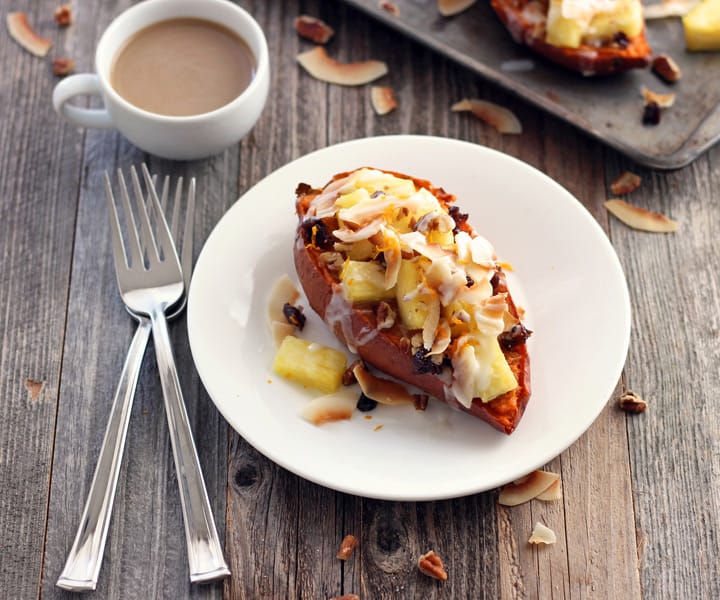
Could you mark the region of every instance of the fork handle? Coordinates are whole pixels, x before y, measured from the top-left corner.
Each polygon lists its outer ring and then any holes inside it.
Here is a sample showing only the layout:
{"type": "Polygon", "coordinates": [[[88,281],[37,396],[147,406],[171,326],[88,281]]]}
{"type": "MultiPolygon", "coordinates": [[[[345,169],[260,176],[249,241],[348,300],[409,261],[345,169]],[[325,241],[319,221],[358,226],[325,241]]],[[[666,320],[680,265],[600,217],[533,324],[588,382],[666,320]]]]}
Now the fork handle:
{"type": "Polygon", "coordinates": [[[139,317],[139,324],[129,348],[116,391],[102,445],[78,530],[64,568],[56,583],[58,587],[72,591],[90,591],[96,588],[109,526],[136,386],[141,365],[151,330],[151,321],[145,317],[139,317]]]}
{"type": "Polygon", "coordinates": [[[154,340],[174,458],[184,520],[191,583],[208,582],[230,576],[230,571],[224,559],[222,549],[214,520],[181,390],[164,312],[159,308],[150,313],[154,340]]]}

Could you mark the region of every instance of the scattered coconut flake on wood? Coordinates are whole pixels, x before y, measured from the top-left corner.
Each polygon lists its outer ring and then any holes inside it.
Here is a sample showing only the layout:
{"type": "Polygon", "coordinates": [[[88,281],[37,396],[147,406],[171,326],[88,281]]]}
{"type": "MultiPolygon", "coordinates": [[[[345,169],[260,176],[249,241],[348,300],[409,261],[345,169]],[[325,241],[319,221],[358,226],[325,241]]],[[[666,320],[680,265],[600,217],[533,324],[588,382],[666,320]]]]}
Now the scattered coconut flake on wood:
{"type": "Polygon", "coordinates": [[[326,44],[334,34],[334,30],[322,20],[308,15],[299,15],[294,22],[294,26],[297,33],[302,37],[310,40],[318,44],[326,44]]]}
{"type": "Polygon", "coordinates": [[[476,99],[463,99],[452,106],[451,109],[454,112],[468,111],[480,119],[496,128],[498,132],[505,134],[518,134],[522,133],[522,125],[513,112],[506,108],[488,101],[476,99]]]}
{"type": "Polygon", "coordinates": [[[643,15],[646,20],[660,19],[685,16],[690,10],[700,3],[700,0],[665,0],[655,4],[643,5],[643,15]]]}
{"type": "Polygon", "coordinates": [[[528,542],[532,544],[543,544],[547,545],[556,543],[556,536],[553,530],[537,521],[528,542]]]}
{"type": "Polygon", "coordinates": [[[7,28],[10,35],[13,39],[25,49],[34,55],[40,57],[44,57],[47,53],[52,45],[52,41],[42,37],[32,28],[27,19],[27,15],[22,12],[12,12],[7,15],[6,20],[7,28]]]}
{"type": "Polygon", "coordinates": [[[464,11],[474,4],[478,0],[438,0],[437,5],[439,13],[443,16],[446,17],[452,16],[460,13],[464,11]]]}
{"type": "Polygon", "coordinates": [[[371,86],[371,103],[374,110],[378,115],[385,115],[397,108],[397,102],[394,95],[393,87],[371,86]]]}
{"type": "Polygon", "coordinates": [[[562,493],[561,480],[558,478],[555,482],[551,484],[548,488],[536,496],[535,499],[548,502],[552,501],[556,501],[562,499],[562,493]]]}
{"type": "Polygon", "coordinates": [[[619,195],[627,194],[638,189],[641,183],[641,177],[638,175],[629,171],[625,171],[612,182],[610,187],[612,194],[619,195]]]}
{"type": "Polygon", "coordinates": [[[560,476],[555,473],[539,470],[535,470],[526,476],[503,487],[499,497],[499,503],[506,506],[516,506],[532,500],[545,491],[552,485],[560,480],[560,476]]]}
{"type": "Polygon", "coordinates": [[[311,50],[302,53],[297,56],[298,63],[311,75],[317,79],[339,85],[354,86],[367,84],[385,75],[388,71],[387,65],[383,61],[371,60],[358,62],[344,63],[329,57],[324,47],[317,46],[311,50]]]}
{"type": "Polygon", "coordinates": [[[669,108],[673,106],[675,99],[675,93],[661,94],[657,93],[647,88],[643,87],[641,93],[646,104],[654,102],[661,108],[669,108]]]}
{"type": "Polygon", "coordinates": [[[315,425],[320,425],[331,422],[350,419],[357,403],[358,395],[356,388],[342,388],[336,392],[315,398],[305,405],[301,413],[301,417],[315,425]]]}
{"type": "Polygon", "coordinates": [[[353,373],[363,392],[367,397],[372,399],[379,403],[388,405],[409,404],[414,405],[414,401],[413,397],[403,385],[391,380],[374,376],[362,364],[358,364],[353,369],[353,373]]]}
{"type": "Polygon", "coordinates": [[[676,231],[678,227],[677,222],[662,214],[650,211],[637,206],[631,205],[620,199],[609,199],[604,204],[605,208],[618,219],[630,227],[644,231],[660,233],[667,233],[676,231]]]}

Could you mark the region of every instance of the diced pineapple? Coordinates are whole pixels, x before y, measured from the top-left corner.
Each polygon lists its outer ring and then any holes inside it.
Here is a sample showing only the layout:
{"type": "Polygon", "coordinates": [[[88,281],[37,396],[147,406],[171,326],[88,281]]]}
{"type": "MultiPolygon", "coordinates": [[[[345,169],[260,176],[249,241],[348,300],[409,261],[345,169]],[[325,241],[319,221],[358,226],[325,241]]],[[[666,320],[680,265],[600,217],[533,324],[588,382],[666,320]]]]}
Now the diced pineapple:
{"type": "Polygon", "coordinates": [[[364,261],[346,260],[340,276],[345,297],[352,303],[373,302],[395,298],[395,288],[385,289],[385,271],[380,263],[373,261],[364,261]]]}
{"type": "Polygon", "coordinates": [[[489,401],[517,387],[518,383],[504,355],[496,338],[493,338],[475,348],[476,355],[480,364],[491,364],[491,375],[489,383],[485,388],[476,390],[475,396],[480,398],[485,402],[489,401]]]}
{"type": "Polygon", "coordinates": [[[423,280],[423,267],[420,259],[403,259],[400,266],[396,287],[396,297],[400,316],[403,323],[410,329],[422,329],[431,309],[431,304],[440,302],[438,296],[425,293],[418,293],[417,290],[423,280]]]}
{"type": "Polygon", "coordinates": [[[336,199],[336,206],[339,208],[349,208],[369,199],[370,195],[366,189],[361,188],[340,196],[336,199]]]}
{"type": "Polygon", "coordinates": [[[373,259],[378,253],[376,245],[367,239],[353,243],[347,252],[347,257],[354,261],[367,261],[373,259]]]}
{"type": "Polygon", "coordinates": [[[600,12],[594,16],[588,29],[584,37],[584,41],[589,42],[597,41],[600,42],[613,39],[617,33],[622,32],[629,38],[633,38],[642,32],[644,25],[644,21],[641,2],[634,0],[627,0],[617,7],[617,9],[610,13],[606,13],[600,12]]]}
{"type": "Polygon", "coordinates": [[[685,40],[687,49],[693,51],[716,50],[720,50],[720,0],[706,0],[698,5],[682,18],[685,36],[685,40]]]}
{"type": "Polygon", "coordinates": [[[550,0],[549,9],[547,17],[546,35],[545,40],[547,43],[554,46],[576,48],[580,46],[583,34],[583,26],[573,20],[563,17],[562,12],[562,0],[550,0]]]}
{"type": "Polygon", "coordinates": [[[427,233],[427,241],[430,243],[435,243],[439,245],[444,248],[452,248],[454,245],[454,235],[452,230],[444,232],[437,230],[433,230],[427,233]]]}
{"type": "Polygon", "coordinates": [[[346,355],[341,351],[316,343],[300,339],[293,336],[286,336],[276,353],[273,364],[273,369],[277,374],[306,386],[329,394],[338,389],[342,383],[342,378],[347,366],[346,355]]]}

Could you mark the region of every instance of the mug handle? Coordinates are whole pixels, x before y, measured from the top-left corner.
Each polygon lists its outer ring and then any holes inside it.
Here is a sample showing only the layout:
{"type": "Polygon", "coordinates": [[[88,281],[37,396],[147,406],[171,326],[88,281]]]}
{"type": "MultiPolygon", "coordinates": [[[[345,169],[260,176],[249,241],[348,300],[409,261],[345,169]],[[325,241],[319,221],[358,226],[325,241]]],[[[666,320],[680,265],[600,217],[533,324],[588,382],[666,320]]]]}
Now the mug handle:
{"type": "Polygon", "coordinates": [[[102,97],[99,77],[94,74],[87,73],[72,75],[62,80],[55,86],[52,99],[55,110],[61,115],[76,126],[106,129],[113,128],[114,124],[109,113],[106,108],[98,109],[91,109],[75,106],[67,103],[72,97],[83,95],[93,95],[102,97]]]}

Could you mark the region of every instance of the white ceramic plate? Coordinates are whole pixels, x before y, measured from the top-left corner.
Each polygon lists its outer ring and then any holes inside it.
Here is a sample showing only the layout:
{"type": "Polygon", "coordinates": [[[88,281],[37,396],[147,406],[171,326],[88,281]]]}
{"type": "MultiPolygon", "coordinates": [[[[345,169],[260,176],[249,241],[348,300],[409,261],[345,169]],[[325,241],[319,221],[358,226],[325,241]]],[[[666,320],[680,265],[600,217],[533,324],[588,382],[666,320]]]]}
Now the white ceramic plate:
{"type": "MultiPolygon", "coordinates": [[[[545,464],[569,446],[590,426],[610,397],[621,373],[629,343],[630,311],[627,287],[616,253],[596,221],[572,195],[536,169],[494,150],[457,140],[418,136],[391,136],[356,140],[316,151],[277,170],[252,188],[226,213],[208,239],[197,262],[188,302],[189,339],[197,370],[214,403],[234,429],[265,456],[302,477],[336,490],[374,498],[419,501],[461,496],[497,487],[545,464]],[[483,422],[434,400],[424,413],[405,407],[378,406],[369,421],[357,411],[351,420],[313,427],[298,415],[305,403],[317,394],[282,379],[270,371],[275,349],[265,322],[268,289],[283,272],[296,279],[291,256],[295,229],[294,190],[300,182],[322,187],[335,173],[369,165],[425,178],[457,196],[457,204],[470,215],[470,223],[494,244],[500,259],[515,266],[509,283],[515,297],[526,309],[526,324],[534,333],[530,340],[532,395],[521,424],[510,437],[496,431],[483,422]]],[[[340,347],[310,308],[304,337],[340,347]]]]}

